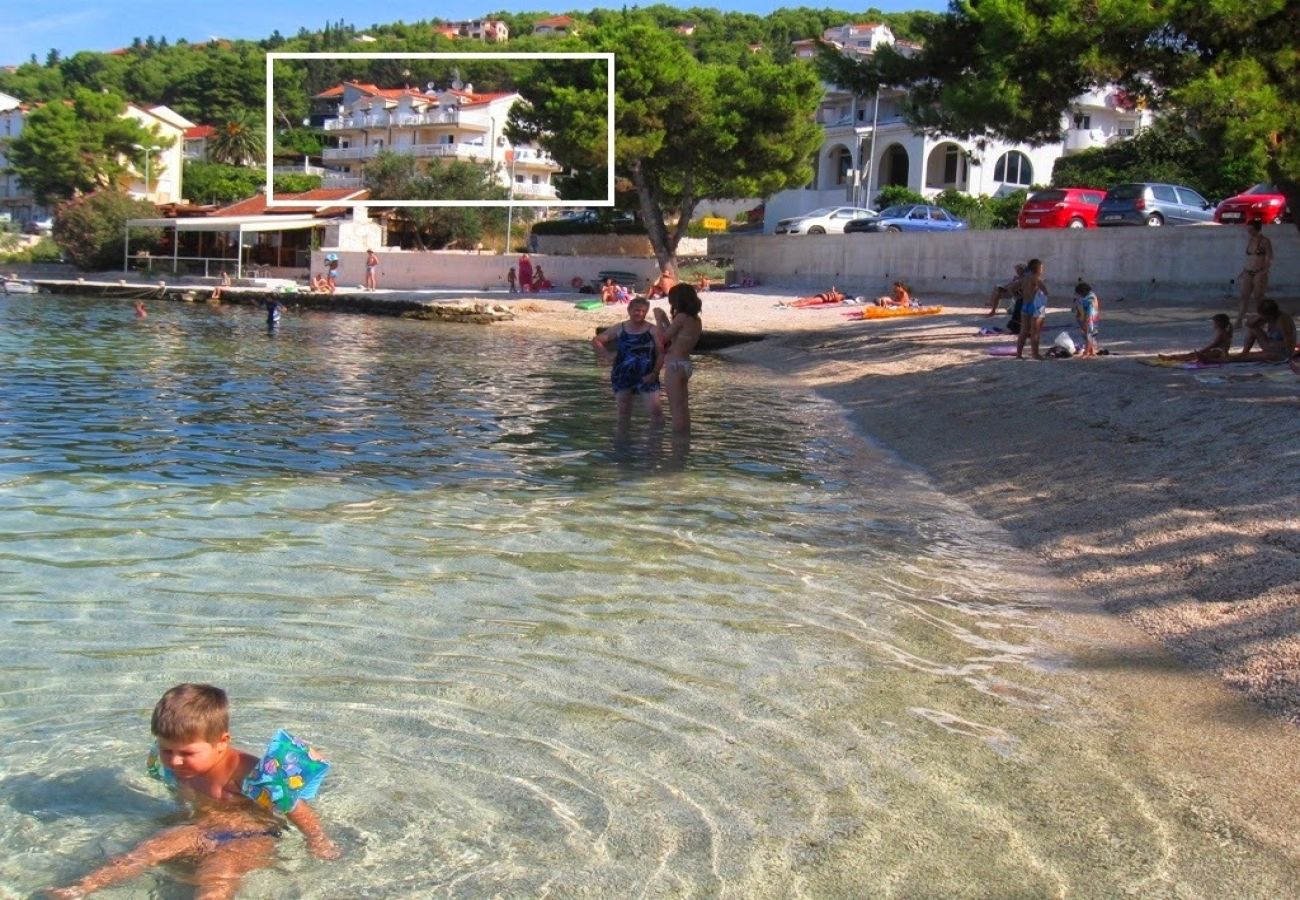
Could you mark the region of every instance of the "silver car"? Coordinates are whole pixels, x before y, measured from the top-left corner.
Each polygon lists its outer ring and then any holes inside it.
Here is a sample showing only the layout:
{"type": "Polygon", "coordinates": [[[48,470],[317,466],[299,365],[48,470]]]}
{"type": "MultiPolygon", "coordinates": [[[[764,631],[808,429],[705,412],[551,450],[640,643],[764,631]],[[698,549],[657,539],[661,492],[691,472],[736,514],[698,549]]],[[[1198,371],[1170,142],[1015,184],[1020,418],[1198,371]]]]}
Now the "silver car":
{"type": "Polygon", "coordinates": [[[1186,186],[1160,183],[1131,183],[1111,186],[1098,209],[1096,224],[1100,227],[1123,225],[1144,225],[1148,226],[1183,225],[1214,221],[1214,206],[1194,190],[1186,186]]]}
{"type": "Polygon", "coordinates": [[[804,234],[815,235],[831,233],[843,233],[845,224],[854,220],[874,217],[878,214],[873,210],[849,206],[840,206],[817,209],[800,215],[779,220],[774,230],[776,234],[804,234]]]}

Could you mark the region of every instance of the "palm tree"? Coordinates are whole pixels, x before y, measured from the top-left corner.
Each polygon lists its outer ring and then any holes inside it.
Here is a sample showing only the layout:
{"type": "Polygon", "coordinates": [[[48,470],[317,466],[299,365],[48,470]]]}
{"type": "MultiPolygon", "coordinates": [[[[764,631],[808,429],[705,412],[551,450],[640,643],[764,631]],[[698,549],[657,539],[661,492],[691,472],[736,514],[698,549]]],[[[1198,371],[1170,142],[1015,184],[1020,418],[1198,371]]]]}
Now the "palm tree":
{"type": "Polygon", "coordinates": [[[250,166],[263,164],[265,151],[265,139],[261,124],[247,110],[237,110],[218,126],[210,140],[209,156],[212,161],[229,165],[250,166]]]}

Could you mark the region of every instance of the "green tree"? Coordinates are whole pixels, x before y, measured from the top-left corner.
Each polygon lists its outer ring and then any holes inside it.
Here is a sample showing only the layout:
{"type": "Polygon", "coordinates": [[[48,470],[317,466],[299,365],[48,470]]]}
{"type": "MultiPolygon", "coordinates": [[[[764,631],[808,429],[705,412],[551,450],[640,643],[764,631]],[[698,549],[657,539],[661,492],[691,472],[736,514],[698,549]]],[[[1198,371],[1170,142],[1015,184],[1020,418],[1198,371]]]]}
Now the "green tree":
{"type": "Polygon", "coordinates": [[[265,134],[261,122],[245,109],[233,109],[217,127],[208,142],[208,155],[212,161],[236,166],[261,165],[265,159],[265,134]]]}
{"type": "Polygon", "coordinates": [[[182,182],[184,198],[195,204],[225,204],[255,195],[265,184],[264,170],[195,160],[185,162],[182,182]]]}
{"type": "MultiPolygon", "coordinates": [[[[505,200],[508,192],[497,180],[493,169],[483,164],[457,160],[450,161],[434,158],[422,167],[413,156],[383,151],[365,166],[364,180],[373,200],[408,200],[436,202],[442,200],[505,200]]],[[[420,249],[445,247],[454,242],[463,247],[473,247],[489,227],[496,228],[503,224],[504,209],[470,206],[398,207],[393,213],[406,236],[420,249]]]]}
{"type": "Polygon", "coordinates": [[[169,147],[172,142],[148,130],[133,119],[124,117],[125,103],[119,96],[78,89],[71,104],[59,102],[50,103],[32,111],[19,137],[10,144],[9,153],[11,168],[39,202],[46,205],[98,189],[114,186],[128,173],[131,162],[143,163],[135,145],[169,147]]]}
{"type": "MultiPolygon", "coordinates": [[[[158,209],[151,202],[135,199],[117,190],[100,190],[59,205],[54,217],[53,238],[69,260],[80,269],[90,271],[117,269],[123,262],[125,224],[129,219],[152,218],[158,215],[158,209]]],[[[131,229],[131,245],[142,249],[157,245],[160,235],[158,229],[131,229]]]]}
{"type": "MultiPolygon", "coordinates": [[[[616,53],[615,154],[616,176],[632,190],[660,266],[675,270],[675,251],[699,202],[704,199],[764,196],[807,180],[811,175],[809,159],[822,137],[813,117],[822,92],[813,70],[803,63],[780,65],[761,55],[747,54],[741,63],[705,63],[693,56],[679,36],[647,22],[644,16],[630,14],[610,19],[574,41],[555,45],[559,50],[584,40],[587,49],[616,53]]],[[[527,102],[512,111],[511,136],[537,141],[562,165],[588,174],[587,186],[605,183],[606,136],[604,66],[573,66],[540,68],[519,90],[527,102]]]]}
{"type": "Polygon", "coordinates": [[[925,49],[911,57],[886,49],[859,63],[825,50],[819,60],[824,74],[835,83],[870,94],[879,84],[909,86],[908,119],[922,128],[970,137],[993,133],[1018,141],[1045,143],[1061,139],[1061,115],[1073,98],[1098,85],[1116,82],[1140,102],[1181,112],[1189,125],[1213,140],[1214,154],[1255,161],[1287,197],[1293,209],[1300,208],[1300,78],[1294,24],[1300,16],[1300,0],[1108,0],[1003,0],[952,4],[948,13],[918,27],[925,49]]]}

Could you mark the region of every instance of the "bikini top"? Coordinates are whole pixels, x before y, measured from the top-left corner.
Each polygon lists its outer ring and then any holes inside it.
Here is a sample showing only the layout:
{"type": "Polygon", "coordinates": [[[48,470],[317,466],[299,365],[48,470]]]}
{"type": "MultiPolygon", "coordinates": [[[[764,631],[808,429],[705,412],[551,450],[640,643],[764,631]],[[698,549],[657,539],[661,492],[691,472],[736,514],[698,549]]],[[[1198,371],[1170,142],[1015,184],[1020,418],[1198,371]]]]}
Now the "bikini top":
{"type": "MultiPolygon", "coordinates": [[[[264,808],[287,814],[293,810],[299,800],[310,800],[314,798],[330,767],[330,763],[311,747],[281,729],[277,731],[257,765],[242,781],[239,793],[264,808]]],[[[162,763],[156,743],[149,752],[146,764],[147,774],[171,788],[179,788],[179,782],[173,772],[162,763]]]]}

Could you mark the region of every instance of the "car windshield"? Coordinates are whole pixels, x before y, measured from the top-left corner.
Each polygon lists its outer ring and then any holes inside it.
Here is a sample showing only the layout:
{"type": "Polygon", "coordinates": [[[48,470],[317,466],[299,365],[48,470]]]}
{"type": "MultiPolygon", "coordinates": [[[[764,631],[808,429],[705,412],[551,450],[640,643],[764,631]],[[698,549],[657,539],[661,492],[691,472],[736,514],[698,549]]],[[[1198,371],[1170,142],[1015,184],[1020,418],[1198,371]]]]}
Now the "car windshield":
{"type": "Polygon", "coordinates": [[[907,205],[896,205],[885,209],[880,212],[880,218],[905,218],[910,212],[913,206],[907,205]]]}
{"type": "Polygon", "coordinates": [[[1064,191],[1060,190],[1049,190],[1035,193],[1028,198],[1032,202],[1055,202],[1065,199],[1066,195],[1064,191]]]}
{"type": "Polygon", "coordinates": [[[1253,187],[1244,194],[1248,195],[1277,194],[1279,192],[1274,185],[1267,183],[1262,183],[1253,187]]]}

